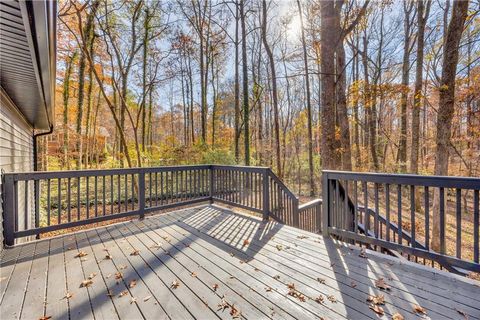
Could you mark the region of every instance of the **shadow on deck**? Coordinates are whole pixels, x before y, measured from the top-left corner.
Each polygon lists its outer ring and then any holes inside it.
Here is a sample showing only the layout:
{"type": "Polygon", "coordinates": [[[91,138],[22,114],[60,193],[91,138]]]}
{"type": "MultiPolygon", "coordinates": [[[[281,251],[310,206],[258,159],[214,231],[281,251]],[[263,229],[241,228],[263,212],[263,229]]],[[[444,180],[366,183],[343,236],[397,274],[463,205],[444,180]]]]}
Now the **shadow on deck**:
{"type": "Polygon", "coordinates": [[[1,260],[0,307],[2,317],[33,319],[50,316],[54,319],[120,318],[125,319],[225,319],[238,318],[259,319],[268,318],[335,319],[392,318],[397,312],[407,319],[415,319],[420,315],[434,319],[461,318],[480,319],[480,287],[478,282],[369,251],[363,256],[358,249],[337,241],[271,221],[263,222],[256,217],[239,214],[218,206],[208,205],[151,216],[141,220],[135,220],[20,245],[4,250],[1,260]],[[367,301],[368,295],[384,295],[383,314],[377,314],[367,301]],[[386,290],[378,288],[379,278],[390,288],[386,290]],[[422,308],[425,314],[413,311],[416,305],[422,308]]]}

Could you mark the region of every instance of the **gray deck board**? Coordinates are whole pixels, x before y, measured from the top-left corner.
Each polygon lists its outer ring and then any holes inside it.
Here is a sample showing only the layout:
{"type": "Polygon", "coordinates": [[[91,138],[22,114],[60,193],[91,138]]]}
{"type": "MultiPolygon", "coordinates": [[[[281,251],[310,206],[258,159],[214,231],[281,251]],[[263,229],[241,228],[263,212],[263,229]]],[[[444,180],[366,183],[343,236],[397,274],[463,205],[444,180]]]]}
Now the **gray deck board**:
{"type": "Polygon", "coordinates": [[[426,309],[425,319],[462,319],[464,313],[471,319],[480,319],[480,283],[441,271],[367,250],[367,258],[359,257],[359,249],[342,242],[272,222],[264,223],[258,218],[233,212],[223,207],[203,205],[150,216],[142,220],[134,220],[19,245],[4,250],[0,255],[0,311],[3,319],[37,319],[45,315],[57,319],[231,319],[230,309],[219,310],[222,299],[240,311],[239,319],[317,319],[321,317],[328,319],[390,319],[397,311],[407,319],[420,319],[413,309],[415,303],[426,309]],[[367,296],[381,293],[385,296],[384,315],[379,318],[369,307],[367,296]],[[391,287],[391,291],[383,291],[375,287],[375,281],[382,276],[391,287]],[[305,302],[288,294],[290,283],[295,283],[295,289],[305,297],[305,302]],[[81,282],[94,272],[93,284],[86,288],[80,288],[81,282]],[[82,258],[74,257],[80,250],[88,254],[82,258]],[[314,299],[321,295],[325,300],[318,304],[314,299]],[[181,284],[176,289],[171,287],[173,280],[181,284]],[[116,272],[122,272],[122,278],[115,279],[116,272]],[[64,298],[67,291],[74,295],[68,299],[64,298]],[[328,296],[336,297],[336,302],[329,301],[328,296]],[[132,280],[136,280],[136,285],[130,286],[132,280]],[[104,258],[109,253],[112,259],[104,258]],[[136,249],[138,254],[130,255],[136,249]]]}
{"type": "Polygon", "coordinates": [[[50,316],[54,319],[68,318],[68,300],[64,297],[67,291],[66,284],[66,279],[64,258],[63,237],[58,237],[50,240],[50,250],[48,274],[47,291],[45,314],[50,316]]]}
{"type": "MultiPolygon", "coordinates": [[[[337,247],[332,245],[331,252],[334,251],[334,254],[330,253],[318,254],[319,250],[315,250],[301,253],[295,245],[303,240],[292,238],[285,242],[281,242],[284,248],[280,251],[275,248],[276,242],[281,236],[281,231],[275,235],[274,239],[263,243],[260,241],[251,241],[251,245],[269,252],[264,253],[266,258],[275,260],[297,271],[308,272],[308,268],[312,272],[319,270],[319,266],[330,272],[332,277],[337,283],[341,283],[343,272],[343,286],[340,291],[346,291],[350,285],[351,281],[355,281],[357,285],[354,290],[347,291],[348,294],[359,290],[362,283],[367,286],[372,284],[378,277],[390,278],[390,275],[377,272],[374,273],[369,270],[365,271],[366,267],[352,271],[351,263],[343,263],[346,267],[340,268],[341,261],[337,258],[338,267],[333,275],[330,261],[322,261],[316,258],[334,256],[340,257],[345,260],[346,254],[339,252],[337,247]],[[349,273],[354,274],[350,279],[347,277],[349,273]],[[263,248],[258,247],[260,244],[264,246],[263,248]]],[[[413,287],[409,287],[408,292],[403,289],[405,282],[400,283],[393,280],[388,280],[389,284],[394,288],[386,298],[391,297],[396,297],[395,304],[399,308],[401,302],[405,307],[405,311],[411,311],[410,306],[397,299],[405,300],[409,303],[417,303],[437,314],[438,317],[447,316],[453,317],[457,315],[454,306],[459,304],[453,303],[451,297],[448,299],[438,295],[433,298],[434,302],[429,301],[432,297],[430,292],[413,287]],[[415,294],[415,299],[411,296],[415,294]]],[[[240,230],[251,227],[252,222],[244,218],[239,218],[246,223],[242,226],[234,221],[229,221],[232,217],[232,215],[221,214],[217,216],[226,218],[226,224],[231,226],[233,229],[240,230]]],[[[208,224],[204,227],[209,228],[208,234],[218,238],[223,242],[231,243],[240,248],[238,239],[233,238],[229,239],[225,239],[221,232],[216,232],[212,226],[208,224]]],[[[473,314],[480,311],[480,309],[470,307],[463,302],[462,310],[473,314]]],[[[204,216],[204,221],[208,221],[208,217],[204,216]]],[[[239,233],[251,233],[242,231],[239,233]]],[[[372,263],[367,267],[371,268],[372,263]]],[[[194,224],[193,227],[199,227],[194,224]]],[[[366,290],[365,294],[369,294],[366,290]]]]}

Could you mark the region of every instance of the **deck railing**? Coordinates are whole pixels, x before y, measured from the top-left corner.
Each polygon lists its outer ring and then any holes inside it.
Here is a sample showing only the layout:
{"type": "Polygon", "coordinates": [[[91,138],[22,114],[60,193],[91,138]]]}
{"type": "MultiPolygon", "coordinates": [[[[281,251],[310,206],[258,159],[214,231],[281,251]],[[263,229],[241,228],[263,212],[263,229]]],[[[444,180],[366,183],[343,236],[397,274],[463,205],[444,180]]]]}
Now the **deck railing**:
{"type": "Polygon", "coordinates": [[[447,177],[359,173],[332,171],[324,171],[322,183],[323,201],[319,199],[300,205],[299,200],[269,168],[219,165],[194,165],[187,166],[47,172],[9,173],[2,175],[3,219],[4,240],[6,245],[13,245],[16,239],[89,224],[132,216],[142,217],[150,212],[208,201],[222,203],[260,213],[264,219],[272,218],[279,222],[309,231],[337,237],[347,241],[360,243],[380,248],[392,254],[439,265],[455,272],[463,270],[480,271],[479,256],[479,201],[480,179],[447,177]],[[434,212],[438,218],[434,232],[434,212]],[[434,236],[436,241],[434,249],[430,246],[434,236]]]}
{"type": "Polygon", "coordinates": [[[146,214],[154,211],[193,204],[206,201],[223,203],[260,213],[265,219],[270,217],[282,223],[302,228],[309,231],[320,232],[321,206],[320,201],[299,207],[298,199],[269,168],[215,165],[195,165],[187,166],[71,171],[15,173],[3,174],[3,224],[4,240],[6,245],[13,245],[16,239],[83,225],[132,216],[142,217],[146,214]]]}
{"type": "Polygon", "coordinates": [[[323,171],[323,212],[329,212],[323,216],[323,234],[337,236],[344,240],[366,244],[397,252],[408,259],[436,264],[455,272],[462,273],[466,270],[480,272],[479,255],[479,200],[480,178],[469,178],[391,174],[359,173],[332,171],[323,171]]]}

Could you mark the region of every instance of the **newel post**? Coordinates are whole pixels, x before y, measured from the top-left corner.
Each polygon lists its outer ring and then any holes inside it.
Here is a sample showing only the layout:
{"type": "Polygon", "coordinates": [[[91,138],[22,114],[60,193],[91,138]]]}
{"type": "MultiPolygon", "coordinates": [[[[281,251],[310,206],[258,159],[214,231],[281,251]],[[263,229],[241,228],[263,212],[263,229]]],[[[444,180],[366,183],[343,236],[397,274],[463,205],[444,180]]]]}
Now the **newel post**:
{"type": "Polygon", "coordinates": [[[328,173],[324,171],[322,171],[322,207],[323,205],[322,212],[322,233],[325,237],[329,235],[329,227],[330,205],[330,191],[329,184],[328,173]]]}
{"type": "Polygon", "coordinates": [[[3,190],[2,194],[3,202],[3,229],[4,241],[7,246],[11,246],[14,245],[14,241],[15,221],[16,212],[15,211],[17,207],[15,204],[15,184],[14,179],[12,175],[3,175],[3,184],[2,182],[3,190]]]}
{"type": "Polygon", "coordinates": [[[209,167],[209,182],[210,186],[209,191],[210,204],[212,204],[214,199],[214,167],[215,166],[211,165],[209,167]]]}
{"type": "Polygon", "coordinates": [[[269,179],[269,170],[270,169],[266,168],[263,174],[263,189],[262,187],[263,199],[263,220],[268,220],[270,211],[270,200],[269,179]]]}
{"type": "Polygon", "coordinates": [[[145,217],[145,170],[141,169],[139,171],[139,188],[138,192],[139,198],[139,218],[142,219],[145,217]]]}

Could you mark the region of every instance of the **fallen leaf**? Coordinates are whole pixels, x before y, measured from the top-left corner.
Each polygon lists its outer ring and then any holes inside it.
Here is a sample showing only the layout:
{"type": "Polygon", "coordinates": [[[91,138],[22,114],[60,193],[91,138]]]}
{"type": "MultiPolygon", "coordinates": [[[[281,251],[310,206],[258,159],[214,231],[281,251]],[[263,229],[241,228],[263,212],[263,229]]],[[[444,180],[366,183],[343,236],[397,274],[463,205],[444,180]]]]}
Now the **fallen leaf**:
{"type": "Polygon", "coordinates": [[[109,260],[113,259],[113,256],[111,254],[107,254],[105,257],[105,260],[109,260]]]}
{"type": "Polygon", "coordinates": [[[380,315],[384,315],[384,311],[382,307],[379,306],[374,304],[370,304],[369,307],[371,309],[377,314],[380,315]]]}
{"type": "Polygon", "coordinates": [[[180,283],[176,280],[174,280],[171,285],[171,288],[175,289],[179,287],[180,283]]]}
{"type": "Polygon", "coordinates": [[[394,315],[393,313],[392,320],[404,320],[404,318],[400,313],[396,312],[394,315]]]}
{"type": "Polygon", "coordinates": [[[122,279],[123,278],[123,274],[120,272],[116,272],[115,275],[115,279],[118,280],[122,279]]]}
{"type": "Polygon", "coordinates": [[[134,278],[133,281],[132,279],[129,283],[129,288],[132,288],[136,286],[137,282],[134,278]]]}
{"type": "Polygon", "coordinates": [[[230,256],[233,257],[234,257],[234,253],[232,252],[230,252],[230,256]]]}
{"type": "Polygon", "coordinates": [[[321,283],[321,284],[325,284],[325,282],[326,280],[322,278],[317,278],[317,281],[321,283]]]}
{"type": "Polygon", "coordinates": [[[294,289],[295,288],[290,288],[288,294],[288,295],[292,296],[296,298],[302,302],[305,302],[306,300],[305,296],[299,292],[294,289]]]}
{"type": "Polygon", "coordinates": [[[295,289],[295,284],[293,283],[289,283],[288,286],[289,289],[295,289]]]}
{"type": "Polygon", "coordinates": [[[82,251],[81,251],[78,253],[73,257],[78,258],[84,257],[88,255],[86,252],[82,251]]]}
{"type": "Polygon", "coordinates": [[[88,279],[90,279],[90,280],[94,278],[97,274],[95,273],[90,273],[90,276],[89,274],[88,279]]]}
{"type": "Polygon", "coordinates": [[[197,273],[196,272],[192,272],[191,275],[193,277],[197,277],[197,273]]]}
{"type": "Polygon", "coordinates": [[[215,283],[215,285],[214,283],[212,287],[213,289],[215,291],[218,289],[219,285],[215,283]]]}
{"type": "Polygon", "coordinates": [[[131,256],[135,256],[139,255],[140,250],[139,252],[139,250],[135,250],[130,253],[131,256]]]}
{"type": "Polygon", "coordinates": [[[221,302],[221,303],[216,306],[218,307],[217,311],[222,311],[222,313],[225,309],[229,308],[229,304],[228,303],[224,298],[225,297],[222,297],[221,302]]]}
{"type": "Polygon", "coordinates": [[[147,296],[144,298],[143,299],[144,303],[145,302],[152,298],[152,296],[150,295],[148,296],[147,296]]]}
{"type": "Polygon", "coordinates": [[[232,304],[230,308],[231,308],[230,313],[231,316],[235,319],[235,318],[239,318],[241,314],[239,310],[233,305],[235,304],[232,304]]]}
{"type": "Polygon", "coordinates": [[[274,279],[279,280],[280,279],[280,275],[277,275],[273,277],[274,279]]]}
{"type": "Polygon", "coordinates": [[[80,287],[88,287],[93,284],[93,281],[90,279],[86,279],[88,280],[83,280],[81,284],[80,283],[80,287]]]}
{"type": "Polygon", "coordinates": [[[300,239],[305,239],[309,237],[304,235],[300,235],[296,237],[300,239]]]}
{"type": "Polygon", "coordinates": [[[355,281],[351,281],[350,286],[354,288],[357,286],[357,285],[355,281]]]}
{"type": "Polygon", "coordinates": [[[247,239],[246,238],[243,242],[243,246],[249,245],[250,243],[251,242],[247,239]]]}
{"type": "Polygon", "coordinates": [[[384,295],[380,294],[381,295],[369,295],[367,299],[367,301],[372,302],[372,304],[377,305],[384,305],[385,303],[384,299],[384,295]]]}
{"type": "Polygon", "coordinates": [[[64,297],[64,299],[69,299],[73,297],[73,294],[69,292],[67,292],[64,297]]]}
{"type": "Polygon", "coordinates": [[[272,290],[272,288],[271,287],[267,287],[265,288],[266,292],[271,292],[272,290]]]}
{"type": "Polygon", "coordinates": [[[327,297],[330,302],[335,303],[337,302],[337,298],[336,300],[335,296],[331,295],[328,295],[327,297]]]}
{"type": "Polygon", "coordinates": [[[47,320],[52,318],[52,316],[43,316],[38,319],[40,320],[47,320]]]}
{"type": "Polygon", "coordinates": [[[364,248],[362,248],[360,252],[359,257],[363,258],[367,258],[366,252],[364,248]]]}
{"type": "Polygon", "coordinates": [[[391,288],[385,281],[383,278],[379,278],[379,279],[375,281],[375,283],[376,287],[377,287],[384,290],[390,290],[391,288]]]}
{"type": "Polygon", "coordinates": [[[455,310],[466,319],[467,319],[469,318],[467,313],[465,311],[458,309],[455,310]]]}
{"type": "Polygon", "coordinates": [[[321,303],[320,304],[324,302],[324,299],[322,295],[321,295],[317,297],[313,300],[316,301],[317,303],[321,303]]]}
{"type": "Polygon", "coordinates": [[[255,271],[257,272],[261,270],[260,269],[255,267],[254,270],[255,271]]]}
{"type": "Polygon", "coordinates": [[[416,313],[421,314],[427,314],[426,310],[422,307],[419,305],[415,304],[413,307],[413,311],[416,313]]]}
{"type": "Polygon", "coordinates": [[[119,295],[119,297],[122,297],[128,294],[128,290],[123,290],[119,295]]]}
{"type": "Polygon", "coordinates": [[[276,245],[276,249],[279,251],[281,251],[283,248],[283,246],[281,245],[276,245]]]}
{"type": "Polygon", "coordinates": [[[134,303],[138,300],[136,299],[138,298],[132,297],[130,301],[130,304],[134,303]]]}
{"type": "Polygon", "coordinates": [[[120,265],[119,268],[121,270],[125,269],[129,266],[124,265],[120,265]]]}

